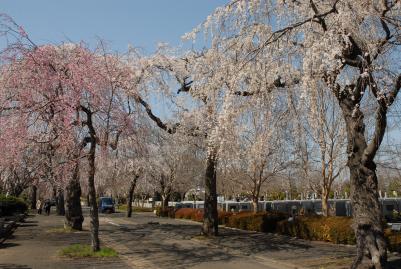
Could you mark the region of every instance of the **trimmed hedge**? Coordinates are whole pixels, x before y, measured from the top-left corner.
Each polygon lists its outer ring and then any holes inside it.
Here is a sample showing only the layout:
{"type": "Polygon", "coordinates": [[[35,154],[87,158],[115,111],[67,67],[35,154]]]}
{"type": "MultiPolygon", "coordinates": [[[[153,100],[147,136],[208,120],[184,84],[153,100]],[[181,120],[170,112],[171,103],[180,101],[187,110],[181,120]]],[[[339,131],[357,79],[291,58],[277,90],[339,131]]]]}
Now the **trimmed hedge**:
{"type": "Polygon", "coordinates": [[[167,217],[174,218],[175,216],[175,208],[173,207],[168,207],[163,209],[162,207],[158,207],[154,210],[156,210],[156,215],[160,217],[167,217]]]}
{"type": "MultiPolygon", "coordinates": [[[[219,224],[223,224],[228,227],[236,228],[244,230],[263,232],[278,233],[308,240],[325,241],[337,244],[356,244],[355,234],[352,228],[352,218],[348,217],[325,217],[319,216],[301,217],[297,217],[292,221],[288,221],[288,215],[278,212],[271,211],[267,212],[261,212],[255,213],[247,211],[236,213],[218,211],[219,224]]],[[[158,207],[156,212],[158,216],[163,216],[175,218],[187,219],[195,221],[202,222],[203,218],[203,209],[182,208],[175,211],[173,207],[169,207],[165,211],[158,207]]],[[[397,252],[401,253],[401,232],[396,232],[386,229],[385,233],[388,243],[388,249],[393,252],[397,252]]]]}
{"type": "Polygon", "coordinates": [[[387,238],[388,248],[390,250],[388,251],[401,253],[401,232],[391,231],[390,229],[386,229],[385,232],[385,237],[387,238]]]}
{"type": "MultiPolygon", "coordinates": [[[[185,219],[194,220],[192,221],[202,222],[204,214],[202,209],[182,208],[175,211],[175,218],[185,219]]],[[[218,211],[218,216],[219,224],[226,224],[229,218],[232,214],[231,212],[218,211]]]]}
{"type": "Polygon", "coordinates": [[[354,232],[351,226],[352,222],[352,218],[348,217],[328,217],[315,216],[311,217],[298,217],[292,221],[285,220],[278,223],[277,228],[278,233],[309,240],[325,241],[340,244],[355,244],[356,241],[354,232]]]}
{"type": "Polygon", "coordinates": [[[234,214],[228,218],[226,225],[228,227],[236,228],[246,230],[262,232],[276,232],[277,222],[284,220],[289,217],[287,215],[279,212],[260,212],[256,213],[252,212],[240,212],[234,214]]]}
{"type": "Polygon", "coordinates": [[[5,216],[13,216],[11,215],[26,213],[28,210],[28,206],[22,199],[12,196],[10,196],[0,195],[0,217],[5,216]]]}
{"type": "MultiPolygon", "coordinates": [[[[284,220],[278,223],[277,228],[278,233],[292,236],[304,239],[330,242],[338,244],[355,244],[356,242],[354,231],[352,228],[352,217],[326,217],[316,216],[314,217],[298,217],[293,221],[284,220]]],[[[401,253],[401,232],[390,231],[392,229],[385,229],[385,236],[387,240],[389,251],[401,253]]]]}

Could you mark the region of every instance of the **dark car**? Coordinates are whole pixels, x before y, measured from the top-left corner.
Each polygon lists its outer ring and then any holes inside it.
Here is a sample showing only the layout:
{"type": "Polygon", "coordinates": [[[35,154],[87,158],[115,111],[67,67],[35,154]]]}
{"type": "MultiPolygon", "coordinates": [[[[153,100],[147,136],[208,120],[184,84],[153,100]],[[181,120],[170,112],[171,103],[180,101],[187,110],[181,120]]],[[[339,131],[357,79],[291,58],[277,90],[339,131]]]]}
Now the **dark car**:
{"type": "Polygon", "coordinates": [[[100,197],[99,200],[99,212],[104,213],[113,213],[115,212],[115,208],[113,199],[110,197],[100,197]]]}

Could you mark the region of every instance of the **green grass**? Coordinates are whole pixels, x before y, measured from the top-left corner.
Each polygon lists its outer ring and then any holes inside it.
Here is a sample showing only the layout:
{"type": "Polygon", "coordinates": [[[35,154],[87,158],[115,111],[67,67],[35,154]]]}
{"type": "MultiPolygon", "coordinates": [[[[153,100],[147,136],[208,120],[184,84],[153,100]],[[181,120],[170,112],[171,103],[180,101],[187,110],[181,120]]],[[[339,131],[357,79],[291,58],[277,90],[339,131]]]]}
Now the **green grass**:
{"type": "Polygon", "coordinates": [[[101,258],[106,258],[117,257],[118,255],[116,251],[114,249],[110,248],[101,248],[100,251],[94,252],[93,252],[91,247],[90,245],[74,244],[73,244],[61,250],[60,253],[61,256],[66,256],[72,258],[84,258],[88,257],[101,258]]]}
{"type": "MultiPolygon", "coordinates": [[[[133,211],[134,212],[153,212],[153,209],[151,208],[133,207],[133,208],[132,207],[133,211]]],[[[127,205],[125,204],[122,204],[118,205],[117,209],[120,211],[125,212],[127,211],[127,205]]]]}

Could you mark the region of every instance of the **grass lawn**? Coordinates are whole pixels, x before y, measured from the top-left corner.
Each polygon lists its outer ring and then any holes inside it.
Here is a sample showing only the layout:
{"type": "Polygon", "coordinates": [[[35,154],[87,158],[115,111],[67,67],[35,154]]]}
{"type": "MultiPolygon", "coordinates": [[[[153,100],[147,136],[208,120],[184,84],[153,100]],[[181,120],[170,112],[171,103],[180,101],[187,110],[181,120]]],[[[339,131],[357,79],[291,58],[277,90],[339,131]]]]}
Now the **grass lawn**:
{"type": "MultiPolygon", "coordinates": [[[[132,206],[133,212],[153,212],[153,209],[151,208],[134,207],[133,207],[132,206]]],[[[120,204],[117,206],[117,210],[121,211],[122,212],[126,212],[127,210],[127,205],[125,204],[120,204]]]]}
{"type": "Polygon", "coordinates": [[[106,258],[117,257],[118,255],[116,251],[114,249],[110,248],[101,248],[101,250],[97,252],[93,252],[91,247],[90,245],[74,244],[73,244],[61,250],[60,253],[61,256],[65,256],[73,258],[84,258],[89,257],[102,258],[106,258]]]}

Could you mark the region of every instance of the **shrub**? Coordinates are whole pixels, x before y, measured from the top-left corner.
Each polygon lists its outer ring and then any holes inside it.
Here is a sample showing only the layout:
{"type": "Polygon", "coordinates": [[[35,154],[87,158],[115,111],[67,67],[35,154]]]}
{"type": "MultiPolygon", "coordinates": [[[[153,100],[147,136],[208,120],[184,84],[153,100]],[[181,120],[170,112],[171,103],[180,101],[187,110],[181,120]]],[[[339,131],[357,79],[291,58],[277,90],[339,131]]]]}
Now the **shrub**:
{"type": "Polygon", "coordinates": [[[246,230],[262,232],[274,232],[276,229],[277,223],[287,218],[287,215],[282,213],[276,212],[260,212],[256,213],[252,212],[238,212],[240,213],[235,213],[227,218],[226,222],[226,226],[229,227],[241,229],[246,230]]]}
{"type": "Polygon", "coordinates": [[[153,212],[153,209],[152,208],[140,207],[133,207],[133,211],[136,212],[153,212]]]}
{"type": "Polygon", "coordinates": [[[348,217],[329,217],[315,216],[313,217],[298,217],[292,221],[285,220],[278,223],[277,228],[277,232],[283,234],[305,239],[311,240],[326,241],[334,243],[351,244],[355,244],[356,241],[354,232],[351,226],[352,222],[352,218],[348,217]]]}
{"type": "Polygon", "coordinates": [[[175,218],[186,219],[192,219],[192,217],[197,209],[187,208],[181,208],[177,210],[176,210],[175,214],[175,218]]]}
{"type": "Polygon", "coordinates": [[[21,199],[13,196],[10,196],[0,195],[0,216],[11,216],[15,214],[19,214],[26,213],[28,209],[28,205],[21,199]]]}
{"type": "MultiPolygon", "coordinates": [[[[202,209],[182,208],[175,211],[175,218],[188,219],[199,222],[202,222],[203,220],[204,213],[203,209],[202,209]]],[[[219,224],[224,224],[226,223],[228,218],[233,214],[229,212],[219,211],[218,210],[218,214],[219,224]]]]}
{"type": "Polygon", "coordinates": [[[388,246],[389,251],[401,253],[401,232],[391,231],[390,229],[386,229],[385,232],[385,236],[387,240],[388,246]]]}
{"type": "Polygon", "coordinates": [[[161,208],[163,207],[157,207],[156,210],[156,215],[160,217],[167,217],[174,218],[175,216],[175,208],[173,207],[161,208]]]}

